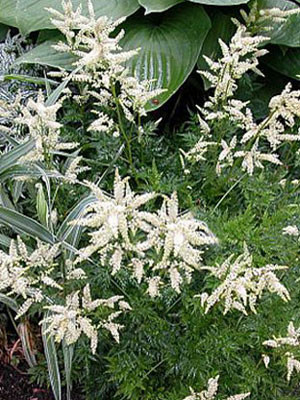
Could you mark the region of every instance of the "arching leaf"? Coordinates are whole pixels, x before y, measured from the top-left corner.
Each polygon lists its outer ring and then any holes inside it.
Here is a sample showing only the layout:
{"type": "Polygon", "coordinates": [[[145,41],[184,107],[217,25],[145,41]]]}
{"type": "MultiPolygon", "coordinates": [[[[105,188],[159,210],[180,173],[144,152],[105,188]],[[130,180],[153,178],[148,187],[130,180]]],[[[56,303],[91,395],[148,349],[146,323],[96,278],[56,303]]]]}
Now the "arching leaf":
{"type": "Polygon", "coordinates": [[[47,65],[55,68],[56,67],[65,68],[63,69],[71,70],[73,69],[72,64],[76,59],[71,55],[66,53],[62,53],[54,50],[52,46],[57,42],[51,41],[46,41],[39,45],[34,48],[17,59],[15,63],[18,64],[34,64],[47,65]]]}
{"type": "Polygon", "coordinates": [[[189,0],[189,1],[200,4],[203,4],[217,6],[231,6],[248,3],[251,0],[189,0]]]}
{"type": "Polygon", "coordinates": [[[185,1],[186,0],[139,0],[140,5],[141,5],[146,9],[145,14],[148,14],[152,12],[161,12],[166,10],[176,5],[185,1]]]}

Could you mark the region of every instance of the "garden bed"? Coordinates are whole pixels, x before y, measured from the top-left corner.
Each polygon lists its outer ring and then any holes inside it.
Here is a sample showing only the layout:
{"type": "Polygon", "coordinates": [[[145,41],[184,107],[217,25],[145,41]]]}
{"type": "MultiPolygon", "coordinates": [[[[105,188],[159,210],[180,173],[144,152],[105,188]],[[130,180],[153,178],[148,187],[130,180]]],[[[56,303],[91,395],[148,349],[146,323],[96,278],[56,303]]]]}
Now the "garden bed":
{"type": "MultiPolygon", "coordinates": [[[[0,400],[54,400],[50,390],[39,388],[29,382],[29,378],[27,374],[18,371],[9,365],[0,364],[0,400]]],[[[82,400],[82,397],[73,393],[72,398],[74,400],[82,400]]]]}

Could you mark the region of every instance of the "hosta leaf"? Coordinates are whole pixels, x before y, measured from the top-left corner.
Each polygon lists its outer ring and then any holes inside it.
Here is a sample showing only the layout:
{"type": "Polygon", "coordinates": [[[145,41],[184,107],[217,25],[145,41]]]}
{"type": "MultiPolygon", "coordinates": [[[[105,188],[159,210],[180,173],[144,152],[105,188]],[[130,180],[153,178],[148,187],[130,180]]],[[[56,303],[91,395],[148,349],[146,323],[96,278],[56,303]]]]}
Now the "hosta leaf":
{"type": "Polygon", "coordinates": [[[248,3],[251,0],[188,0],[195,3],[202,4],[218,6],[231,6],[248,3]]]}
{"type": "MultiPolygon", "coordinates": [[[[221,38],[225,43],[229,42],[231,38],[235,31],[235,27],[231,20],[231,17],[222,13],[218,11],[212,16],[212,27],[207,36],[204,43],[197,63],[199,70],[208,70],[208,65],[203,56],[207,56],[213,60],[216,60],[221,55],[221,51],[219,41],[221,38]]],[[[204,78],[205,89],[209,89],[210,83],[204,78]]]]}
{"type": "Polygon", "coordinates": [[[185,1],[186,0],[139,0],[139,3],[146,9],[145,14],[147,14],[153,12],[161,12],[166,10],[176,5],[185,1]]]}
{"type": "MultiPolygon", "coordinates": [[[[268,27],[267,32],[262,31],[261,33],[270,38],[270,42],[274,44],[278,44],[293,47],[300,47],[300,35],[299,31],[300,27],[300,13],[288,16],[284,22],[275,22],[269,19],[263,24],[263,27],[268,27]]],[[[283,1],[281,0],[258,0],[258,6],[259,10],[266,9],[278,8],[282,10],[286,10],[299,9],[299,6],[292,2],[288,0],[283,1]]]]}
{"type": "MultiPolygon", "coordinates": [[[[59,367],[57,353],[54,338],[45,333],[48,327],[48,323],[44,322],[42,325],[42,337],[44,349],[45,356],[47,363],[48,372],[50,380],[51,386],[55,399],[56,400],[62,400],[61,381],[59,367]]],[[[46,313],[45,318],[49,317],[49,313],[46,313]]]]}
{"type": "Polygon", "coordinates": [[[73,70],[72,63],[76,60],[73,56],[66,53],[62,53],[54,50],[52,46],[56,43],[53,41],[46,41],[39,45],[34,48],[20,57],[15,61],[15,64],[34,64],[47,65],[53,67],[59,67],[64,68],[68,70],[73,70]]]}
{"type": "Polygon", "coordinates": [[[283,54],[281,50],[275,47],[273,52],[265,57],[264,56],[264,61],[269,67],[282,74],[291,78],[300,80],[300,49],[289,49],[283,54]]]}
{"type": "Polygon", "coordinates": [[[128,67],[131,73],[141,80],[146,79],[150,80],[155,79],[151,88],[164,88],[168,90],[159,96],[155,105],[151,103],[148,107],[149,110],[157,108],[168,100],[177,90],[187,78],[193,69],[196,63],[203,43],[210,28],[210,21],[203,8],[192,4],[181,4],[163,13],[142,17],[138,15],[132,17],[123,25],[126,33],[121,45],[127,50],[142,47],[138,55],[128,61],[128,67]]]}
{"type": "MultiPolygon", "coordinates": [[[[26,35],[28,33],[42,29],[53,29],[50,19],[51,17],[48,11],[45,10],[46,7],[50,7],[62,11],[61,0],[53,0],[50,2],[47,0],[1,0],[0,22],[19,28],[22,34],[26,35]]],[[[107,16],[114,19],[118,19],[122,17],[126,17],[134,13],[140,6],[137,0],[92,0],[94,5],[95,12],[97,17],[102,16],[107,16]]],[[[84,13],[87,14],[87,2],[79,0],[71,0],[75,8],[82,3],[84,13]]]]}
{"type": "Polygon", "coordinates": [[[7,25],[0,24],[0,40],[1,42],[4,38],[5,39],[7,33],[9,28],[7,25]]]}

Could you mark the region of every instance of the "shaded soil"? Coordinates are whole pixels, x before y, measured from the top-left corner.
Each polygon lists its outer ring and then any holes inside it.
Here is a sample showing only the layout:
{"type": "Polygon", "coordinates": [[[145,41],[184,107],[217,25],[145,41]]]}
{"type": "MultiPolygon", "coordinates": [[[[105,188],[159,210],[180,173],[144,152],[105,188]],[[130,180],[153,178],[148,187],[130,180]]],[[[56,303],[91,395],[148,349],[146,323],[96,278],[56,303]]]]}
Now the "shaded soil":
{"type": "MultiPolygon", "coordinates": [[[[29,381],[28,376],[20,373],[12,367],[8,365],[0,364],[0,400],[54,400],[54,398],[50,391],[38,388],[34,385],[30,384],[29,381]]],[[[83,400],[83,397],[77,395],[74,389],[74,395],[72,395],[72,400],[83,400]]]]}
{"type": "Polygon", "coordinates": [[[29,383],[27,376],[22,374],[17,371],[11,366],[7,365],[0,364],[0,400],[54,400],[53,396],[49,392],[35,387],[29,383]]]}

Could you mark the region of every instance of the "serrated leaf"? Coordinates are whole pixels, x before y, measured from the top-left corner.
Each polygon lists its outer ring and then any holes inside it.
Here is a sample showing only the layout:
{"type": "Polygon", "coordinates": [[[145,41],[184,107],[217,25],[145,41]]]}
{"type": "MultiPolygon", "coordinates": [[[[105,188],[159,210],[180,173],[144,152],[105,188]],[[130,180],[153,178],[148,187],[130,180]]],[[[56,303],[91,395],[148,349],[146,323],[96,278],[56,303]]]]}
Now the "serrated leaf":
{"type": "MultiPolygon", "coordinates": [[[[1,0],[0,22],[19,28],[23,35],[29,34],[31,32],[43,29],[53,29],[53,26],[50,20],[51,16],[50,14],[45,8],[50,7],[60,11],[62,11],[61,0],[53,0],[50,2],[46,0],[1,0]]],[[[122,17],[126,17],[134,13],[140,6],[137,0],[92,0],[94,5],[95,13],[97,17],[102,16],[107,16],[115,20],[122,17]]],[[[84,15],[88,15],[87,8],[87,2],[79,0],[72,0],[74,7],[78,7],[82,2],[83,11],[84,15]]]]}
{"type": "Polygon", "coordinates": [[[165,11],[170,8],[185,1],[186,0],[139,0],[140,5],[142,5],[145,9],[145,14],[148,14],[154,12],[160,12],[165,11]]]}
{"type": "MultiPolygon", "coordinates": [[[[60,373],[59,369],[57,353],[54,338],[45,333],[47,331],[48,325],[45,321],[42,325],[42,337],[45,355],[47,363],[48,372],[51,386],[55,399],[56,400],[61,400],[62,398],[60,373]]],[[[45,313],[45,318],[49,317],[49,313],[45,313]]]]}
{"type": "Polygon", "coordinates": [[[159,96],[158,95],[157,101],[148,105],[148,110],[154,110],[167,101],[178,89],[185,81],[193,69],[197,61],[202,46],[206,36],[210,28],[210,20],[203,8],[192,4],[179,4],[179,5],[163,13],[141,17],[141,15],[137,15],[132,17],[126,21],[123,27],[125,30],[126,34],[121,43],[125,50],[129,50],[138,48],[142,45],[139,54],[128,61],[127,65],[131,74],[135,76],[140,80],[155,80],[152,84],[152,89],[159,88],[164,88],[168,90],[159,96]]]}

